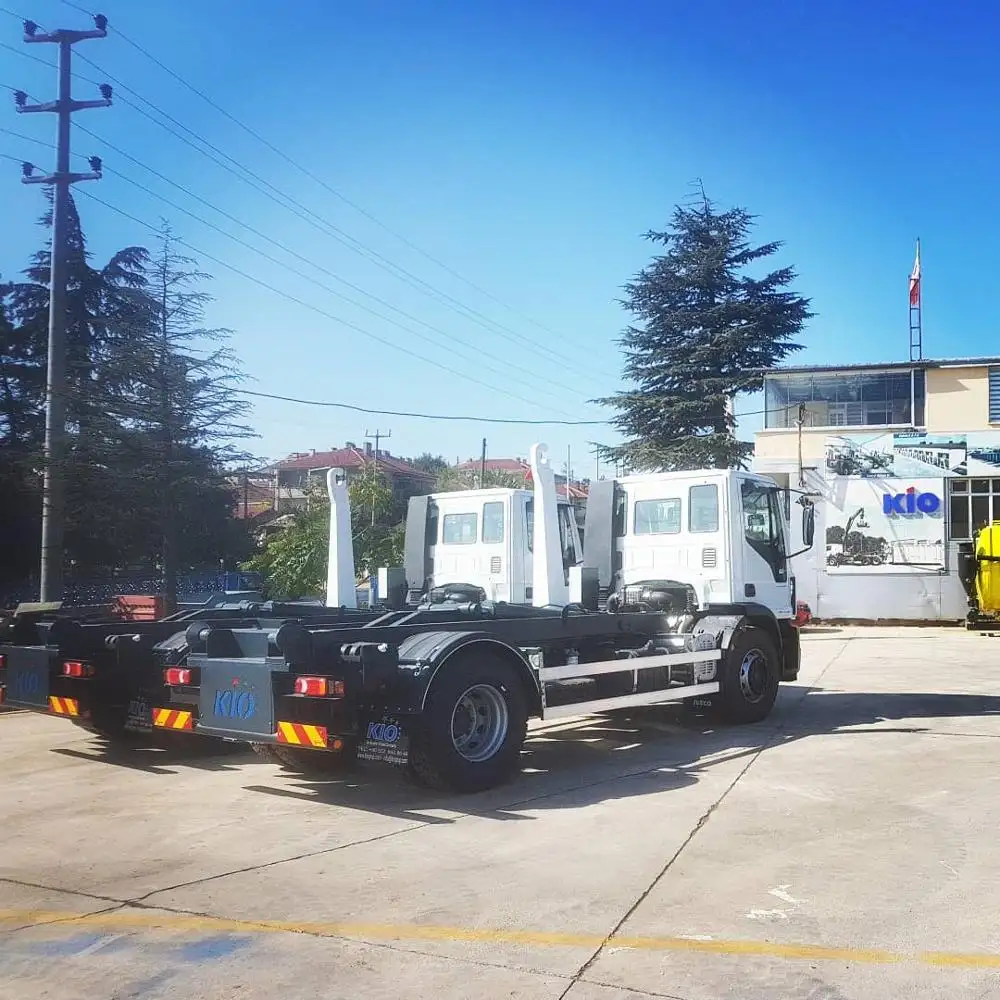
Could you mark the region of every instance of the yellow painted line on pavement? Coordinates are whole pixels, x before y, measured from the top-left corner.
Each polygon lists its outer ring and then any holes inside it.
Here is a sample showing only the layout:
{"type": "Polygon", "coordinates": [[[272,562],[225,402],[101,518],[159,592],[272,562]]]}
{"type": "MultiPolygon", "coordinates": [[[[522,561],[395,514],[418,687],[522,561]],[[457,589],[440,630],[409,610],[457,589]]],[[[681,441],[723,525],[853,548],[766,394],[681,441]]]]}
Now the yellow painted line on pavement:
{"type": "Polygon", "coordinates": [[[664,951],[710,954],[734,957],[749,956],[796,960],[826,960],[865,964],[915,963],[943,968],[1000,969],[1000,953],[923,952],[910,954],[879,949],[786,943],[758,940],[615,936],[609,939],[599,934],[549,932],[531,930],[453,927],[412,924],[393,925],[346,922],[311,922],[238,919],[146,911],[118,911],[89,914],[55,910],[0,909],[0,926],[33,927],[92,928],[135,931],[147,929],[187,933],[297,933],[315,936],[365,939],[460,942],[596,949],[604,945],[616,949],[653,952],[664,951]]]}

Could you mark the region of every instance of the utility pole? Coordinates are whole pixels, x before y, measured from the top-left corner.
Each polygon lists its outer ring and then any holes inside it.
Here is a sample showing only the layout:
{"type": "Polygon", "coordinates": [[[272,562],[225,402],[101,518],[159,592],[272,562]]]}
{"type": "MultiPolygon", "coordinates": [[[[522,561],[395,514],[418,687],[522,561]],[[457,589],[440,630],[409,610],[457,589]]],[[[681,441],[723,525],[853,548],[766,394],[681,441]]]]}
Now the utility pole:
{"type": "Polygon", "coordinates": [[[481,463],[479,487],[480,489],[484,488],[486,472],[487,450],[487,440],[484,436],[482,440],[481,463]]]}
{"type": "Polygon", "coordinates": [[[94,14],[95,29],[84,31],[64,29],[42,33],[35,22],[25,19],[23,26],[25,43],[53,43],[58,45],[58,100],[40,104],[29,104],[26,92],[16,91],[14,95],[17,113],[54,112],[58,118],[56,171],[48,175],[36,175],[34,165],[26,162],[22,167],[22,183],[51,185],[54,191],[52,225],[47,374],[46,412],[40,579],[40,598],[43,603],[61,599],[63,590],[65,495],[66,382],[65,359],[68,203],[70,186],[79,181],[101,179],[102,163],[99,157],[90,157],[91,173],[70,172],[70,135],[71,117],[74,111],[111,106],[112,88],[106,84],[100,85],[101,100],[75,101],[71,94],[72,46],[83,40],[106,37],[107,17],[94,14]]]}
{"type": "MultiPolygon", "coordinates": [[[[375,443],[374,465],[374,469],[377,474],[378,467],[379,445],[381,438],[391,438],[391,430],[382,433],[377,427],[373,433],[369,433],[366,428],[365,435],[365,439],[374,439],[375,443]]],[[[373,528],[376,522],[375,492],[373,488],[372,494],[372,511],[371,522],[373,528]]],[[[374,483],[375,477],[373,477],[373,487],[374,483]]]]}

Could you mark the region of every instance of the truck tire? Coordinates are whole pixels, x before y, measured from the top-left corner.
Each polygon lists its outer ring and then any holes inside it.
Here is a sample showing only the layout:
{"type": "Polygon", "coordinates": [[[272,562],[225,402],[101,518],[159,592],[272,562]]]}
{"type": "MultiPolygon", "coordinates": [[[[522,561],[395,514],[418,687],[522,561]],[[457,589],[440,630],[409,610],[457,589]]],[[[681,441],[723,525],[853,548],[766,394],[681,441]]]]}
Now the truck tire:
{"type": "Polygon", "coordinates": [[[445,666],[433,682],[422,713],[411,737],[409,770],[415,781],[430,787],[464,793],[483,791],[505,782],[519,769],[521,749],[526,738],[528,710],[524,689],[515,668],[496,655],[485,653],[473,659],[464,658],[445,666]]]}
{"type": "Polygon", "coordinates": [[[724,721],[736,724],[746,724],[761,721],[770,713],[776,698],[781,670],[780,658],[773,639],[764,629],[750,626],[736,632],[720,664],[720,692],[716,705],[724,721]]]}
{"type": "Polygon", "coordinates": [[[338,775],[347,771],[357,762],[357,744],[346,744],[344,749],[338,752],[294,748],[286,745],[272,744],[270,748],[275,758],[288,770],[307,776],[321,777],[338,775]]]}

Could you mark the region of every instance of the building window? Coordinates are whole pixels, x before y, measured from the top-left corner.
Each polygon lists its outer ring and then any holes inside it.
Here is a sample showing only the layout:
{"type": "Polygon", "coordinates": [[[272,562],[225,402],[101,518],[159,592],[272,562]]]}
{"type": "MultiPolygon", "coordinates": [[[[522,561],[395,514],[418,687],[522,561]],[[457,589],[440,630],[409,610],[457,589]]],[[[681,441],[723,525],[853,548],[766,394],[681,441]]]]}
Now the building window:
{"type": "Polygon", "coordinates": [[[765,376],[765,428],[795,428],[801,408],[806,426],[823,427],[857,427],[898,425],[922,426],[924,421],[924,371],[912,369],[856,373],[844,372],[789,374],[773,373],[765,376]]]}
{"type": "Polygon", "coordinates": [[[956,541],[970,541],[975,532],[993,521],[1000,521],[1000,478],[975,478],[971,479],[959,478],[952,478],[949,483],[950,505],[950,539],[956,541]]]}
{"type": "Polygon", "coordinates": [[[689,494],[689,531],[694,533],[719,531],[719,508],[718,489],[715,484],[705,484],[690,487],[689,494]]]}
{"type": "Polygon", "coordinates": [[[504,502],[490,502],[483,505],[483,534],[482,541],[487,544],[501,543],[504,539],[504,502]]]}
{"type": "Polygon", "coordinates": [[[636,502],[634,508],[634,531],[635,535],[650,534],[672,534],[681,532],[681,500],[677,498],[641,501],[636,502]]]}
{"type": "Polygon", "coordinates": [[[442,537],[441,542],[446,545],[467,544],[475,544],[477,540],[478,526],[478,516],[475,512],[466,514],[446,514],[443,518],[442,537]]]}
{"type": "Polygon", "coordinates": [[[1000,368],[989,368],[988,376],[989,394],[989,423],[1000,423],[1000,368]]]}

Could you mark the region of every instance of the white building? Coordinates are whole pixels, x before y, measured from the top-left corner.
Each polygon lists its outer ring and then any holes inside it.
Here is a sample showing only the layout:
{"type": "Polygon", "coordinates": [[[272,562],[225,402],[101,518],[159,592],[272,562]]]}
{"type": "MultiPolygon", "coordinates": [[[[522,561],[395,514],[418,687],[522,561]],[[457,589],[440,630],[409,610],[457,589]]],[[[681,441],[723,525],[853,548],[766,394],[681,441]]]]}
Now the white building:
{"type": "Polygon", "coordinates": [[[802,491],[816,495],[816,542],[811,550],[793,561],[800,599],[807,601],[817,617],[829,619],[961,620],[969,607],[959,573],[959,554],[970,549],[974,530],[1000,516],[1000,358],[972,358],[838,367],[793,367],[776,370],[765,377],[765,428],[756,435],[754,469],[771,476],[787,489],[786,507],[797,549],[800,519],[793,514],[802,491]]]}

